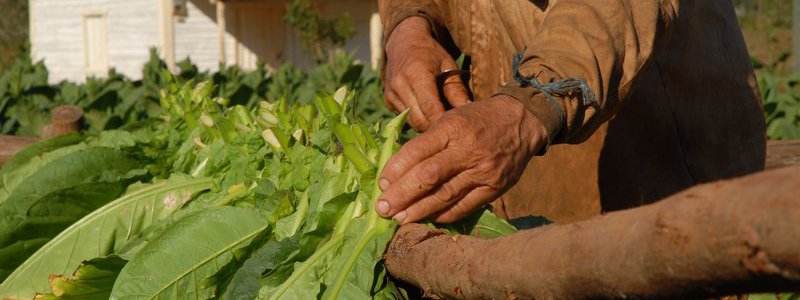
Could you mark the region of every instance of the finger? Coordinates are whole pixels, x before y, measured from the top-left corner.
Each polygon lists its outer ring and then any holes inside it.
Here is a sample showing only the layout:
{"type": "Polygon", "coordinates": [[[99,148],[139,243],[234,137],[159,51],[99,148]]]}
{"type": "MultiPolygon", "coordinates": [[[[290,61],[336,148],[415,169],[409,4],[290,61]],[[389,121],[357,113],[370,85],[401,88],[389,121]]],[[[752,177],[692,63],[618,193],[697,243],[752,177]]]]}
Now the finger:
{"type": "MultiPolygon", "coordinates": [[[[443,83],[443,90],[446,100],[452,107],[457,107],[470,102],[466,87],[466,86],[462,80],[460,74],[457,74],[446,77],[443,83]]],[[[442,63],[442,70],[454,70],[459,68],[452,58],[448,56],[442,63]]]]}
{"type": "Polygon", "coordinates": [[[456,107],[469,103],[470,99],[467,92],[466,87],[462,81],[460,75],[454,75],[445,79],[443,86],[444,96],[445,94],[446,99],[451,106],[456,107]]]}
{"type": "Polygon", "coordinates": [[[448,142],[448,137],[436,131],[432,131],[420,135],[404,144],[397,153],[392,156],[387,162],[380,176],[380,186],[384,191],[388,188],[390,184],[398,179],[413,167],[432,156],[444,150],[448,142]]]}
{"type": "Polygon", "coordinates": [[[410,108],[409,115],[408,120],[409,118],[409,123],[413,129],[414,129],[418,132],[425,132],[430,125],[430,121],[427,119],[419,106],[417,102],[415,102],[406,107],[410,108]]]}
{"type": "Polygon", "coordinates": [[[442,197],[441,201],[449,201],[465,184],[462,179],[457,180],[453,178],[467,168],[460,154],[445,150],[427,159],[414,167],[395,182],[382,194],[379,201],[380,205],[378,212],[384,216],[391,216],[403,210],[420,199],[424,199],[426,195],[431,194],[435,197],[442,197]]]}
{"type": "Polygon", "coordinates": [[[426,118],[431,124],[443,115],[445,111],[443,103],[439,98],[436,79],[433,73],[423,72],[416,77],[412,87],[417,97],[421,109],[426,118]]]}
{"type": "Polygon", "coordinates": [[[418,100],[413,90],[409,84],[409,82],[401,77],[397,79],[397,86],[393,90],[399,97],[405,108],[410,108],[409,117],[408,116],[409,123],[414,129],[420,132],[426,130],[430,123],[429,122],[421,110],[418,104],[418,100]]]}
{"type": "Polygon", "coordinates": [[[460,205],[464,197],[473,191],[476,185],[471,179],[469,172],[462,172],[453,178],[438,187],[431,193],[414,202],[403,211],[397,213],[394,217],[399,223],[404,224],[421,220],[434,215],[450,207],[460,205]]]}
{"type": "Polygon", "coordinates": [[[394,91],[389,90],[388,92],[385,92],[384,103],[387,109],[388,109],[396,114],[398,114],[404,110],[404,108],[401,102],[399,102],[399,98],[396,93],[392,92],[394,91]]]}
{"type": "Polygon", "coordinates": [[[482,207],[493,200],[497,197],[495,190],[487,186],[480,186],[467,193],[464,197],[460,199],[452,205],[431,216],[430,218],[433,222],[440,223],[453,223],[466,217],[477,209],[482,207]]]}

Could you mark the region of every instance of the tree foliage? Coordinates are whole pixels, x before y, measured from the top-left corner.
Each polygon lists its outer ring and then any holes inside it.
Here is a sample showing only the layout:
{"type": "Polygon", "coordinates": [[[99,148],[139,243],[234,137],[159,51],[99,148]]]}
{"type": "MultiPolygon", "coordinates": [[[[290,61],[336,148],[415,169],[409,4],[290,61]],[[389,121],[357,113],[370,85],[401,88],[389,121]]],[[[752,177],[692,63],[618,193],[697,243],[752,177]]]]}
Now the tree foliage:
{"type": "Polygon", "coordinates": [[[26,44],[28,40],[29,25],[28,22],[28,0],[2,0],[0,3],[0,12],[2,12],[2,17],[0,17],[0,72],[2,72],[12,65],[14,60],[23,53],[27,51],[26,44]]]}
{"type": "Polygon", "coordinates": [[[292,0],[287,5],[284,17],[284,21],[299,33],[303,47],[311,54],[318,63],[329,60],[329,49],[342,46],[355,35],[356,31],[355,27],[348,13],[333,17],[326,17],[308,0],[292,0]]]}

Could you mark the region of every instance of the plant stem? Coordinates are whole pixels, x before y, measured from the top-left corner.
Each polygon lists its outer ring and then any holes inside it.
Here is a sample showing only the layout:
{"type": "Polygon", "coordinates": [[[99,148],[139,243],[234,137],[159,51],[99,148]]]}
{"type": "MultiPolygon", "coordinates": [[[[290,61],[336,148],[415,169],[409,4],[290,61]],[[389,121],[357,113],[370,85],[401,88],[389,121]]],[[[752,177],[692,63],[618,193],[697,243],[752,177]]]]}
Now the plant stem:
{"type": "Polygon", "coordinates": [[[398,138],[399,134],[408,112],[408,109],[388,123],[382,134],[385,139],[382,145],[379,159],[379,163],[372,195],[372,200],[367,216],[367,226],[365,231],[357,243],[353,252],[346,262],[338,275],[334,284],[329,291],[331,293],[325,293],[322,299],[337,299],[342,288],[355,263],[358,258],[375,235],[382,233],[389,229],[394,230],[397,224],[392,221],[380,217],[375,210],[376,201],[382,192],[379,186],[379,177],[386,163],[393,153],[394,144],[398,138]]]}
{"type": "Polygon", "coordinates": [[[351,216],[355,205],[351,203],[342,215],[341,219],[337,223],[331,238],[322,246],[315,251],[314,254],[304,261],[299,268],[294,271],[287,280],[282,283],[279,287],[268,299],[271,300],[277,300],[304,274],[319,260],[330,251],[343,243],[344,238],[346,231],[352,220],[351,216]]]}

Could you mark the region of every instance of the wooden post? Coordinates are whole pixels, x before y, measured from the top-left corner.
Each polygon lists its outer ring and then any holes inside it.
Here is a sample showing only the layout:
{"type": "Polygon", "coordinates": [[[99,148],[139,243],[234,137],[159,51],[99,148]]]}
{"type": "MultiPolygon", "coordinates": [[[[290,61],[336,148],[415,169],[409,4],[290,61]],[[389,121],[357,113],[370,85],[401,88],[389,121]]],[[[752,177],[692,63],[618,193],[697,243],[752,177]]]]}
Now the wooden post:
{"type": "Polygon", "coordinates": [[[160,32],[161,46],[161,55],[170,71],[174,71],[175,69],[174,33],[173,13],[174,9],[174,4],[173,0],[160,0],[161,7],[160,8],[160,22],[161,28],[160,32]]]}
{"type": "Polygon", "coordinates": [[[370,59],[371,67],[375,69],[379,68],[380,62],[384,52],[382,48],[383,46],[383,29],[381,21],[379,14],[376,12],[371,15],[370,20],[370,59]]]}
{"type": "Polygon", "coordinates": [[[225,2],[221,0],[216,0],[216,17],[218,32],[218,38],[220,58],[219,59],[222,64],[226,64],[226,19],[225,17],[226,13],[225,6],[225,2]]]}
{"type": "Polygon", "coordinates": [[[83,111],[80,107],[72,105],[63,105],[54,108],[51,112],[51,124],[45,126],[42,130],[40,136],[44,139],[65,134],[71,132],[75,132],[79,130],[78,122],[83,117],[83,111]]]}

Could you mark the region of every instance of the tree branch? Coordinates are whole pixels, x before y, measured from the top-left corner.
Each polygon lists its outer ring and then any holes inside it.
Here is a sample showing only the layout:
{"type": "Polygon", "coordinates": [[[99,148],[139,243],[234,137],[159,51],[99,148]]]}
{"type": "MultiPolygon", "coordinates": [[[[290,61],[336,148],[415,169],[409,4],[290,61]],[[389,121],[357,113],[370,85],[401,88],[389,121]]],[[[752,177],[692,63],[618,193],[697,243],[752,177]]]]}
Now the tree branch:
{"type": "Polygon", "coordinates": [[[612,213],[576,223],[541,227],[494,240],[486,240],[465,236],[452,236],[415,224],[401,227],[385,256],[386,267],[392,275],[422,288],[428,298],[527,298],[548,299],[713,297],[741,293],[800,290],[800,166],[768,171],[736,179],[697,186],[650,205],[612,213]]]}

